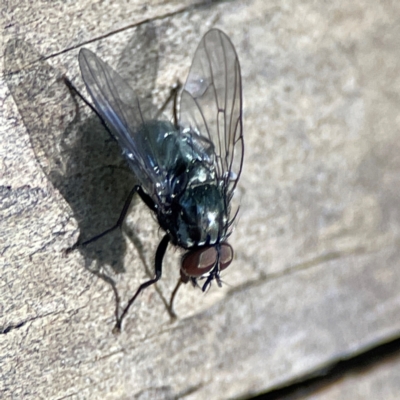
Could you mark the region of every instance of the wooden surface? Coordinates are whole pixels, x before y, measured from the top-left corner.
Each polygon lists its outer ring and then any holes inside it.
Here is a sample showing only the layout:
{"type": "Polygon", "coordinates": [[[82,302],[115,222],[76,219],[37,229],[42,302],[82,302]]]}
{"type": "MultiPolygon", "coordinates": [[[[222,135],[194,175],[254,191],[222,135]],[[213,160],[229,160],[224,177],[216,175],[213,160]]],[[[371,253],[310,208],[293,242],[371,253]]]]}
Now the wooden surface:
{"type": "MultiPolygon", "coordinates": [[[[2,398],[173,399],[220,399],[245,397],[286,385],[343,358],[348,358],[400,335],[400,143],[399,139],[400,79],[400,3],[368,1],[323,3],[254,0],[223,2],[168,1],[56,2],[18,1],[0,4],[2,25],[0,99],[0,332],[0,392],[2,398]],[[146,291],[134,305],[119,336],[112,335],[115,301],[110,279],[114,281],[123,305],[151,272],[155,249],[162,233],[142,203],[135,201],[123,230],[65,258],[62,251],[75,242],[79,234],[87,238],[111,225],[117,217],[125,196],[134,182],[116,147],[87,108],[73,98],[58,78],[65,73],[83,91],[76,55],[82,45],[93,50],[125,76],[140,93],[153,92],[154,101],[160,106],[176,80],[186,77],[192,55],[202,35],[213,26],[225,30],[236,47],[243,70],[246,162],[237,192],[241,205],[240,215],[231,242],[236,252],[233,264],[223,276],[224,288],[213,287],[206,295],[188,285],[180,290],[176,303],[177,320],[171,321],[166,305],[177,278],[180,252],[169,248],[161,284],[146,291]]],[[[356,377],[348,377],[320,393],[323,399],[398,398],[398,360],[394,359],[356,377]]]]}

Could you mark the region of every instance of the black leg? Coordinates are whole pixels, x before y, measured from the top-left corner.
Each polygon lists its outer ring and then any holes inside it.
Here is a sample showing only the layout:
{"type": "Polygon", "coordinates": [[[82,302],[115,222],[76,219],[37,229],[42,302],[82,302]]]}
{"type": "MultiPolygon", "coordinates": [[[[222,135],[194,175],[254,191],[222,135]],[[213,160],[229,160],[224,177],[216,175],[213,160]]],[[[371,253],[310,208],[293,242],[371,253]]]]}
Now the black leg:
{"type": "Polygon", "coordinates": [[[178,81],[176,87],[176,89],[174,93],[173,108],[174,125],[177,130],[179,127],[178,122],[177,103],[178,93],[182,85],[181,84],[179,80],[178,81]]]}
{"type": "Polygon", "coordinates": [[[103,117],[102,116],[92,104],[82,95],[69,79],[65,76],[63,78],[64,82],[71,92],[76,94],[91,110],[95,113],[106,130],[109,133],[113,140],[115,140],[115,138],[111,131],[107,125],[103,117]]]}
{"type": "Polygon", "coordinates": [[[173,111],[174,125],[177,129],[178,127],[177,104],[177,100],[178,94],[182,86],[179,80],[178,80],[175,86],[171,89],[170,94],[166,100],[163,105],[158,111],[154,119],[158,119],[165,109],[172,99],[173,101],[173,111]]]}
{"type": "Polygon", "coordinates": [[[124,206],[121,212],[118,220],[115,225],[101,233],[87,240],[82,242],[79,240],[71,247],[66,250],[67,254],[76,249],[80,247],[84,247],[89,244],[96,241],[101,238],[115,230],[121,227],[128,211],[134,194],[137,192],[140,194],[140,191],[144,193],[140,186],[136,185],[130,192],[124,204],[124,206]]]}
{"type": "Polygon", "coordinates": [[[154,202],[150,196],[144,192],[142,188],[138,184],[137,188],[137,192],[138,194],[142,200],[149,208],[151,210],[154,212],[157,212],[157,208],[154,202]]]}
{"type": "Polygon", "coordinates": [[[123,319],[127,313],[130,307],[134,302],[140,293],[146,288],[154,284],[161,278],[162,274],[162,261],[168,245],[170,239],[167,233],[160,242],[156,252],[155,261],[155,277],[152,279],[145,282],[140,285],[136,292],[130,300],[123,311],[121,315],[117,320],[116,324],[113,330],[113,333],[118,333],[121,331],[121,327],[123,319]]]}
{"type": "Polygon", "coordinates": [[[177,293],[180,287],[183,282],[182,281],[180,277],[175,287],[172,292],[168,306],[170,315],[173,321],[174,320],[177,318],[177,316],[173,308],[173,304],[177,293]]]}

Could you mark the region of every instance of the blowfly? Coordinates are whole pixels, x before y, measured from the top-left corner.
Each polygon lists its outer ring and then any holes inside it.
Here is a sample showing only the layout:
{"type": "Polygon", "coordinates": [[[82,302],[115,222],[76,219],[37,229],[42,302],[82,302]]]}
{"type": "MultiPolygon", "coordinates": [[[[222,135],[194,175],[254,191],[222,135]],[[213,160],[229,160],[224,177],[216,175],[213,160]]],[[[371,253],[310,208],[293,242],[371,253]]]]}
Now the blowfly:
{"type": "MultiPolygon", "coordinates": [[[[141,104],[133,89],[109,66],[88,49],[82,49],[78,55],[81,74],[99,115],[120,144],[124,156],[138,180],[138,185],[132,190],[129,202],[136,191],[155,216],[165,233],[155,254],[155,277],[141,284],[118,319],[115,330],[120,330],[122,320],[131,305],[142,290],[158,281],[162,274],[162,261],[169,242],[186,250],[182,258],[180,269],[181,282],[186,283],[190,281],[195,285],[202,280],[202,290],[206,291],[214,279],[221,287],[220,273],[230,265],[233,259],[233,248],[227,243],[237,211],[232,213],[231,201],[242,169],[244,151],[242,113],[242,91],[240,67],[235,49],[228,36],[218,29],[212,29],[204,35],[195,53],[187,80],[183,87],[179,107],[179,120],[177,116],[175,96],[175,117],[173,122],[161,116],[155,106],[141,104]]],[[[126,204],[118,224],[120,226],[128,208],[126,204]]]]}

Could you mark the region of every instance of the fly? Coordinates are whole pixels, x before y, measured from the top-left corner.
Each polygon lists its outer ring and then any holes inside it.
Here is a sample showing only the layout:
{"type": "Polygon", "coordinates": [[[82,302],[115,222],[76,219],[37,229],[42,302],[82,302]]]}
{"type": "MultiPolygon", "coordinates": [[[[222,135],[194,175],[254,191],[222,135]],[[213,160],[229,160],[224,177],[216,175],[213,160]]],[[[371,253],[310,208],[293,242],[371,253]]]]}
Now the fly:
{"type": "Polygon", "coordinates": [[[120,331],[122,321],[128,310],[142,290],[158,281],[162,274],[162,261],[169,243],[187,250],[182,259],[180,269],[180,282],[186,283],[190,281],[195,285],[204,280],[201,290],[206,291],[214,279],[221,286],[220,273],[232,263],[234,253],[232,247],[227,243],[237,211],[232,214],[231,201],[242,170],[244,150],[242,112],[242,91],[240,67],[236,52],[228,36],[218,29],[212,29],[204,35],[195,53],[187,80],[182,89],[179,120],[176,111],[176,94],[174,98],[174,123],[164,118],[154,106],[142,106],[136,94],[122,78],[109,66],[88,49],[82,49],[79,54],[79,63],[82,76],[97,112],[117,140],[128,163],[139,183],[132,190],[116,226],[80,245],[85,245],[121,225],[134,193],[138,194],[154,214],[165,233],[156,251],[154,278],[142,283],[117,320],[115,331],[120,331]]]}

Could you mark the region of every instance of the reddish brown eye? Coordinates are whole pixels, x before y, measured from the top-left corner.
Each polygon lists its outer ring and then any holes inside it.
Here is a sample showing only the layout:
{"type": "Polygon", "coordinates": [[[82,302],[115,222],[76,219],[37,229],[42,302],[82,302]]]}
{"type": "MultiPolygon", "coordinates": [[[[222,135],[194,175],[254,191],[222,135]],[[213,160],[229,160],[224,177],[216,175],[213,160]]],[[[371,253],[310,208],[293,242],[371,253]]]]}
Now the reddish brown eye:
{"type": "Polygon", "coordinates": [[[220,252],[220,269],[221,271],[225,269],[229,266],[233,259],[234,253],[232,248],[228,243],[224,243],[221,245],[220,252]]]}
{"type": "Polygon", "coordinates": [[[182,261],[182,265],[181,268],[186,275],[190,277],[199,277],[208,272],[212,269],[215,264],[217,257],[217,249],[213,246],[205,247],[186,253],[182,261]]]}
{"type": "MultiPolygon", "coordinates": [[[[217,260],[217,250],[215,246],[208,246],[195,250],[191,251],[184,255],[182,260],[181,271],[182,280],[187,281],[183,276],[197,278],[207,273],[214,267],[217,260]]],[[[220,266],[220,270],[227,268],[230,264],[233,258],[233,249],[229,244],[223,243],[220,247],[220,253],[219,258],[220,266]]]]}

